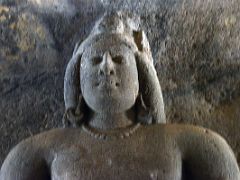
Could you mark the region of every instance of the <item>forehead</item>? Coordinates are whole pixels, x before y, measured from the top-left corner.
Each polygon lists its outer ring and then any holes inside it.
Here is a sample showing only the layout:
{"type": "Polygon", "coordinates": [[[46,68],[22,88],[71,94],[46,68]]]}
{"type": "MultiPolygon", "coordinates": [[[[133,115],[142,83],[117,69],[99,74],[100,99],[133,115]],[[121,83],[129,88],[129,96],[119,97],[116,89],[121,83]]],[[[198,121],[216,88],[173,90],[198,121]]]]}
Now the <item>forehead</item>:
{"type": "Polygon", "coordinates": [[[108,52],[113,55],[133,55],[134,53],[130,46],[125,42],[123,41],[114,41],[114,42],[110,40],[102,40],[104,41],[100,41],[93,43],[87,48],[85,50],[83,53],[83,57],[87,57],[99,55],[100,56],[104,54],[106,52],[108,52]]]}

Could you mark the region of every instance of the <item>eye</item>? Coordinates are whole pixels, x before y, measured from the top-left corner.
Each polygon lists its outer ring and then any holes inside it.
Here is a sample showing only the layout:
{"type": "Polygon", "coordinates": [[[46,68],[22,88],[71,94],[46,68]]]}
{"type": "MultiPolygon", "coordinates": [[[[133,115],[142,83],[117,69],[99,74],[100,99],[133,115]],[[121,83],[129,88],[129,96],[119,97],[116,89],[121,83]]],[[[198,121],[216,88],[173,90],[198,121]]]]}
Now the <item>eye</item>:
{"type": "Polygon", "coordinates": [[[93,57],[92,59],[92,63],[93,65],[97,65],[97,64],[101,63],[102,59],[101,57],[93,57]]]}
{"type": "Polygon", "coordinates": [[[116,56],[112,58],[113,62],[117,63],[118,64],[122,64],[124,59],[124,57],[119,55],[120,56],[116,56]]]}

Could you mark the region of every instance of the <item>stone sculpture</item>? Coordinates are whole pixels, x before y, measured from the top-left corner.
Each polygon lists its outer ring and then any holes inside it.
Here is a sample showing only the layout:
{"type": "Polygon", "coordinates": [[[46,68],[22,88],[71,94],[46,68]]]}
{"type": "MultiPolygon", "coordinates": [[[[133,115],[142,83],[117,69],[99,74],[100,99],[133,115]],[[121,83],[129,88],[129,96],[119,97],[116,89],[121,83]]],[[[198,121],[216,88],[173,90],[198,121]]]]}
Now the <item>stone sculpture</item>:
{"type": "Polygon", "coordinates": [[[163,101],[161,90],[154,67],[150,49],[146,36],[139,28],[139,19],[126,13],[118,12],[106,14],[96,25],[90,35],[81,45],[77,44],[72,57],[67,67],[64,83],[64,95],[66,110],[63,120],[65,126],[74,126],[60,129],[55,129],[29,138],[21,142],[10,152],[2,166],[0,174],[0,180],[57,179],[75,180],[80,179],[151,179],[174,180],[204,179],[215,180],[240,180],[239,169],[234,154],[224,139],[217,134],[207,129],[188,125],[174,125],[166,124],[163,101]]]}

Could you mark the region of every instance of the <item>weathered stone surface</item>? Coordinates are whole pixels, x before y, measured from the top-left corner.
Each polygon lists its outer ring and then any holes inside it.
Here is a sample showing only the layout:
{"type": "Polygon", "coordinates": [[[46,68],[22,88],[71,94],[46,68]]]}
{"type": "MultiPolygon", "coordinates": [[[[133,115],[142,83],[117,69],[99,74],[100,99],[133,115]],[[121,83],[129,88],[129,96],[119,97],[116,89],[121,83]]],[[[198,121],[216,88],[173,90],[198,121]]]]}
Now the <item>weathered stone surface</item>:
{"type": "Polygon", "coordinates": [[[166,105],[166,115],[169,122],[196,124],[213,129],[227,139],[240,162],[240,72],[240,2],[236,0],[227,1],[223,0],[216,1],[206,0],[197,1],[189,0],[155,0],[150,2],[146,0],[136,1],[116,1],[104,0],[100,1],[74,0],[51,0],[47,1],[33,0],[0,0],[0,7],[0,114],[0,165],[6,155],[15,144],[26,137],[44,130],[62,125],[61,119],[64,111],[63,92],[63,77],[67,63],[71,56],[75,43],[79,40],[83,40],[89,33],[97,19],[107,10],[124,10],[136,13],[141,17],[142,25],[150,42],[159,79],[161,84],[166,105]]]}

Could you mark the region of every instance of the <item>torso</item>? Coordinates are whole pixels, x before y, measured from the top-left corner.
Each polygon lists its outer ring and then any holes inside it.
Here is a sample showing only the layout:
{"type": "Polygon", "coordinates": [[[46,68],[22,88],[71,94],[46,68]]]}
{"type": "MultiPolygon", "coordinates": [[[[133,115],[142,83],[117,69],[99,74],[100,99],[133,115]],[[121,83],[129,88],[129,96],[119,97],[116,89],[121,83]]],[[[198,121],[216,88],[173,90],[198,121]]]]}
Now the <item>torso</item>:
{"type": "Polygon", "coordinates": [[[67,180],[110,179],[150,179],[173,180],[209,179],[213,180],[220,179],[233,180],[240,179],[239,169],[236,160],[232,151],[224,139],[217,134],[209,130],[200,127],[185,125],[149,125],[145,126],[141,126],[128,137],[123,138],[111,138],[114,136],[109,136],[105,139],[99,139],[90,135],[92,134],[82,128],[62,129],[55,129],[32,137],[25,140],[20,143],[10,152],[1,169],[0,179],[25,179],[67,180]]]}
{"type": "Polygon", "coordinates": [[[148,179],[177,180],[181,180],[181,167],[182,165],[181,154],[174,139],[174,135],[165,132],[164,126],[158,126],[158,128],[152,126],[147,127],[141,127],[129,137],[116,139],[114,138],[99,139],[91,136],[88,133],[81,129],[71,129],[65,130],[62,133],[66,134],[64,139],[62,139],[62,143],[55,143],[54,147],[50,147],[52,156],[51,167],[51,172],[52,180],[68,180],[91,179],[148,179]]]}

